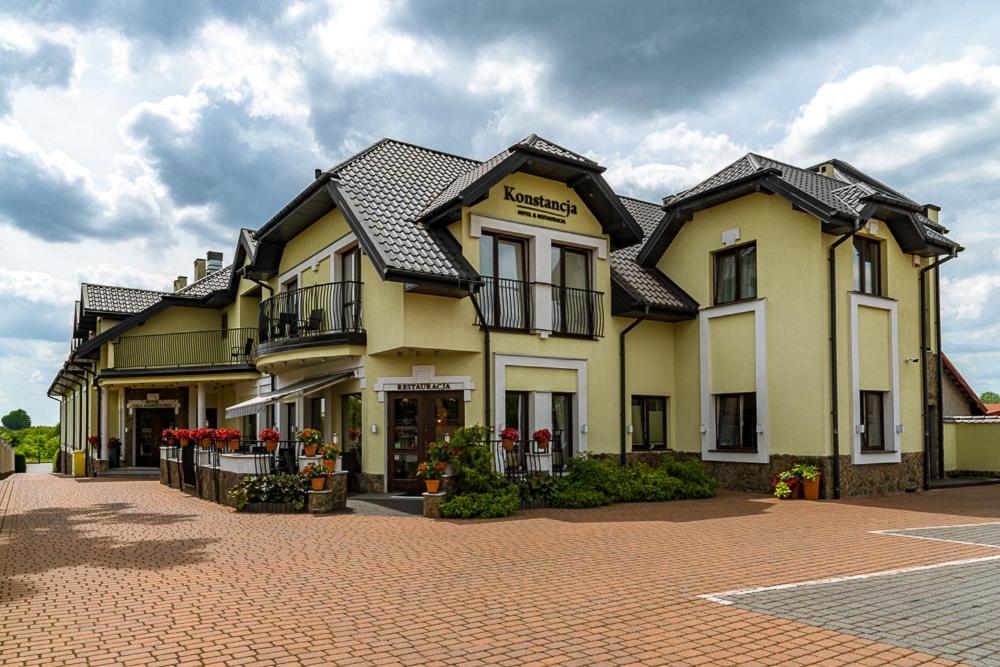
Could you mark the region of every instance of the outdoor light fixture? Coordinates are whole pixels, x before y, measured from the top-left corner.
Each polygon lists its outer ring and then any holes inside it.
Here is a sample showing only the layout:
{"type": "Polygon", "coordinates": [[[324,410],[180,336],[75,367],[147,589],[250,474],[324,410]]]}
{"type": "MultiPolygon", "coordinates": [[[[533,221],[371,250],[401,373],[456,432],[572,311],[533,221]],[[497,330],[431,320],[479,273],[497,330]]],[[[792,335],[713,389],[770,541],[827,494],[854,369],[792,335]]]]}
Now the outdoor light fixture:
{"type": "Polygon", "coordinates": [[[378,432],[378,429],[377,424],[373,423],[371,425],[371,433],[374,434],[378,432]]]}

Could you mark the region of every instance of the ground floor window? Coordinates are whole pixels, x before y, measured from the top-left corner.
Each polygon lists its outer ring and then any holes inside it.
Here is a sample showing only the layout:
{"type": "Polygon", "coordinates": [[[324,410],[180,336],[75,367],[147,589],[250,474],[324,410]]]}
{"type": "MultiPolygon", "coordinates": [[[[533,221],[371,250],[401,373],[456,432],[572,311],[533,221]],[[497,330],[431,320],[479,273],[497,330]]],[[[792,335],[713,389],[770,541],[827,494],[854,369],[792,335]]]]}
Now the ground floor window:
{"type": "Polygon", "coordinates": [[[861,438],[861,450],[866,451],[885,451],[885,435],[884,406],[885,392],[873,391],[861,391],[861,423],[862,427],[861,438]]]}
{"type": "Polygon", "coordinates": [[[757,422],[755,393],[716,394],[716,448],[720,450],[756,451],[757,445],[756,422],[757,422]]]}
{"type": "Polygon", "coordinates": [[[258,417],[256,414],[252,414],[241,417],[240,429],[243,439],[248,440],[255,440],[259,431],[257,428],[257,421],[258,417]]]}
{"type": "Polygon", "coordinates": [[[633,427],[632,444],[633,450],[665,450],[667,446],[667,398],[662,396],[632,396],[632,423],[633,427]]]}
{"type": "Polygon", "coordinates": [[[320,431],[322,433],[326,434],[325,426],[326,408],[324,399],[320,397],[310,399],[309,404],[309,426],[320,431]]]}
{"type": "Polygon", "coordinates": [[[362,398],[360,393],[341,395],[341,407],[343,442],[343,452],[360,450],[362,439],[362,398]]]}
{"type": "Polygon", "coordinates": [[[504,423],[507,428],[513,427],[518,431],[520,438],[525,440],[530,438],[531,434],[529,430],[529,414],[528,407],[529,393],[524,391],[506,391],[505,396],[505,414],[504,423]]]}

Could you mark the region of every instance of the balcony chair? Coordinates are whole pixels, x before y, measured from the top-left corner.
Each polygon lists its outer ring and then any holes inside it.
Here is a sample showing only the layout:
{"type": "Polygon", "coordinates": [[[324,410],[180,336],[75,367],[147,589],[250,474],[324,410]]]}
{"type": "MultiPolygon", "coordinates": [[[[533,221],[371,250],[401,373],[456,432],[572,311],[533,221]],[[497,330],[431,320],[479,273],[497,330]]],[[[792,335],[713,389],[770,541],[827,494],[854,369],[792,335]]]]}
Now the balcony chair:
{"type": "Polygon", "coordinates": [[[242,361],[248,363],[252,357],[253,345],[253,338],[247,337],[244,347],[234,346],[231,350],[232,358],[238,362],[242,361]]]}
{"type": "Polygon", "coordinates": [[[324,311],[322,308],[312,309],[308,320],[299,320],[299,329],[302,331],[319,331],[321,328],[323,319],[324,311]]]}

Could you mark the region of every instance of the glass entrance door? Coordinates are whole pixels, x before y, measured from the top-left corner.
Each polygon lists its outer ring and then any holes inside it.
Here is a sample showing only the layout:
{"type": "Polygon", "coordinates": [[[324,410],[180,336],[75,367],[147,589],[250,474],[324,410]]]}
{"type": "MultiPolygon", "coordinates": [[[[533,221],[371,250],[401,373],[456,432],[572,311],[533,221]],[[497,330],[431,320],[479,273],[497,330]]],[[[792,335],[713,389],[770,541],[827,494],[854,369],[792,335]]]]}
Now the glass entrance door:
{"type": "Polygon", "coordinates": [[[464,402],[461,392],[429,392],[425,393],[392,393],[389,404],[388,455],[389,490],[416,493],[423,490],[423,482],[416,477],[417,465],[426,458],[426,448],[429,443],[440,440],[453,433],[464,424],[464,402]]]}
{"type": "Polygon", "coordinates": [[[136,416],[137,427],[136,434],[135,467],[159,467],[159,450],[162,431],[173,425],[175,418],[174,409],[136,409],[136,416]]]}

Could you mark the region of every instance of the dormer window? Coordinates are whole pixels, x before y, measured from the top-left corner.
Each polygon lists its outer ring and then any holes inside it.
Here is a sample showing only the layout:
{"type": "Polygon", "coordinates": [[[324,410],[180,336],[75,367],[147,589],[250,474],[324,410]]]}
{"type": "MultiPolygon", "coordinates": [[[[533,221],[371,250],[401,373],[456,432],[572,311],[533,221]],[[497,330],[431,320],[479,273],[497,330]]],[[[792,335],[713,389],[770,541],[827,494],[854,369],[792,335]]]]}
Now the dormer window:
{"type": "Polygon", "coordinates": [[[853,240],[854,244],[853,272],[854,290],[862,293],[879,296],[883,296],[883,284],[881,254],[881,244],[878,240],[865,237],[855,236],[853,240]]]}

